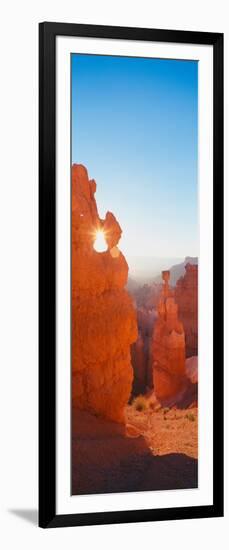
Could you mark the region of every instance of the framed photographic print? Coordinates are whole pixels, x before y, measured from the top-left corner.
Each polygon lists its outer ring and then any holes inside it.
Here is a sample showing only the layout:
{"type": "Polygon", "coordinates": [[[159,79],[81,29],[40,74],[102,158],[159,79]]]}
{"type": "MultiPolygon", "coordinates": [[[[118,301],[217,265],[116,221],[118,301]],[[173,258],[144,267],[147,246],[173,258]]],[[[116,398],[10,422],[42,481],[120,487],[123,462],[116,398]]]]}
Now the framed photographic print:
{"type": "Polygon", "coordinates": [[[41,23],[40,27],[39,166],[39,446],[39,526],[51,527],[223,516],[223,34],[55,23],[41,23]]]}

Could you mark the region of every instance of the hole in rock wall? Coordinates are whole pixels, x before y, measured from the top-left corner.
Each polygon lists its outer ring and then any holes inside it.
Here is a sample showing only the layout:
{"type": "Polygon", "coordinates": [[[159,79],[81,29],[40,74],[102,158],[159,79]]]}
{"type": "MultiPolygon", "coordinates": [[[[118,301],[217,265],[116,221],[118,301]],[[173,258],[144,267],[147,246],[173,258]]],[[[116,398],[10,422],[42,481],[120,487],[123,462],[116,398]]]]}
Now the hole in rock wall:
{"type": "Polygon", "coordinates": [[[94,246],[95,251],[99,252],[103,252],[107,250],[107,244],[105,238],[104,232],[102,230],[98,230],[96,233],[96,238],[93,246],[94,246]]]}

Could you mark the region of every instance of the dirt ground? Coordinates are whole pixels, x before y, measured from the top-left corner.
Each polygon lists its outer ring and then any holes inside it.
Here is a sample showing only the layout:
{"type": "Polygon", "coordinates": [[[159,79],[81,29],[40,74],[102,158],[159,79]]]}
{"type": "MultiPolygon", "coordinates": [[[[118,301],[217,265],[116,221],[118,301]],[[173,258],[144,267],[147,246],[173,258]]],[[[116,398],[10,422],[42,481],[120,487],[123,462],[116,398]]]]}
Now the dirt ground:
{"type": "Polygon", "coordinates": [[[187,489],[198,487],[197,434],[197,409],[179,410],[137,412],[132,406],[128,406],[126,412],[128,424],[122,425],[99,418],[82,411],[73,410],[72,421],[72,494],[92,494],[134,491],[187,489]]]}
{"type": "Polygon", "coordinates": [[[144,438],[153,455],[166,455],[170,453],[181,453],[196,459],[198,458],[198,408],[194,407],[186,409],[179,409],[173,408],[169,410],[165,409],[161,409],[157,411],[148,410],[139,412],[132,406],[127,406],[126,411],[127,423],[136,428],[136,436],[138,431],[144,438]]]}

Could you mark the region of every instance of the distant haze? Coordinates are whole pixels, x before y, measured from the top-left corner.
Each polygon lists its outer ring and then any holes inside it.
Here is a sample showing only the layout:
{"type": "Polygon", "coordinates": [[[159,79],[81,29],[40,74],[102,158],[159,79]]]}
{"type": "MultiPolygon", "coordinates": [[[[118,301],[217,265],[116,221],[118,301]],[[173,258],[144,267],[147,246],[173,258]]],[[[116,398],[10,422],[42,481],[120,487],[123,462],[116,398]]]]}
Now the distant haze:
{"type": "Polygon", "coordinates": [[[152,279],[157,276],[160,275],[162,270],[170,269],[173,265],[182,263],[185,258],[164,258],[144,257],[138,256],[140,257],[128,257],[129,272],[129,276],[137,281],[141,281],[145,282],[152,279]]]}
{"type": "Polygon", "coordinates": [[[139,257],[131,258],[131,261],[129,261],[129,279],[134,283],[142,284],[155,282],[156,283],[161,283],[162,281],[161,272],[164,270],[170,270],[170,281],[171,285],[175,285],[178,278],[184,275],[185,271],[185,266],[189,263],[194,264],[198,264],[198,257],[193,257],[187,256],[184,258],[147,258],[139,257]]]}

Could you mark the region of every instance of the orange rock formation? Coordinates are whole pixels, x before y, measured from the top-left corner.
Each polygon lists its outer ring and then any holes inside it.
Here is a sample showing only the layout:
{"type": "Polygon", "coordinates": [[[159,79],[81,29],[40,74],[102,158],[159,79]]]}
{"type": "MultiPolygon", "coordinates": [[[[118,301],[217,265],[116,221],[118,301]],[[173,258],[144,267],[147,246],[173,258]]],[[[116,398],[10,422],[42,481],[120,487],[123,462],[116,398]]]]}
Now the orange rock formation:
{"type": "Polygon", "coordinates": [[[80,409],[99,415],[118,422],[124,422],[124,408],[128,401],[131,391],[133,376],[133,372],[130,359],[130,346],[137,338],[136,316],[132,300],[128,293],[124,288],[127,281],[128,271],[128,266],[124,257],[117,247],[122,231],[116,219],[112,213],[108,212],[104,221],[99,218],[95,198],[96,184],[94,180],[89,180],[86,167],[74,164],[72,168],[72,391],[73,405],[80,409]],[[99,253],[92,248],[96,237],[96,230],[103,230],[107,245],[107,251],[99,253]]]}
{"type": "Polygon", "coordinates": [[[185,338],[183,326],[178,317],[178,307],[174,299],[173,294],[169,287],[169,282],[170,272],[165,270],[162,274],[164,282],[158,306],[158,318],[155,324],[152,345],[153,367],[153,377],[154,391],[157,398],[162,401],[170,398],[174,396],[182,390],[184,386],[186,378],[185,373],[185,338]]]}
{"type": "Polygon", "coordinates": [[[179,316],[183,324],[185,332],[186,348],[186,355],[189,357],[198,355],[198,265],[194,265],[187,263],[185,267],[186,272],[184,276],[178,279],[175,289],[175,299],[179,309],[179,316]]]}
{"type": "Polygon", "coordinates": [[[134,377],[132,389],[132,395],[136,395],[144,393],[147,383],[145,359],[144,342],[141,333],[139,333],[137,341],[131,346],[131,360],[133,368],[134,373],[134,377]]]}

